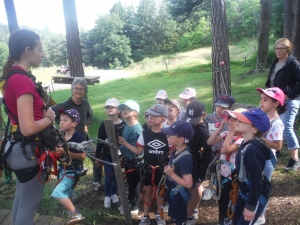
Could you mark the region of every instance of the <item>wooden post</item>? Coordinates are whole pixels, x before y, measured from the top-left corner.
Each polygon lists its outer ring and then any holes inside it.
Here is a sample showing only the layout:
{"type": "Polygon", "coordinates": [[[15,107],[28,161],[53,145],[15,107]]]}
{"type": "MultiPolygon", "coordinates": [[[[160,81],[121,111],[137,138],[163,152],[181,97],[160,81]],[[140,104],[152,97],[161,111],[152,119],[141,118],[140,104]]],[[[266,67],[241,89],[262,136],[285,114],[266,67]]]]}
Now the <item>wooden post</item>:
{"type": "MultiPolygon", "coordinates": [[[[116,149],[110,147],[110,151],[113,164],[114,163],[118,165],[113,167],[115,168],[114,169],[117,183],[119,192],[120,194],[121,202],[123,209],[125,220],[125,224],[128,225],[132,225],[132,219],[130,210],[126,194],[126,191],[124,183],[122,170],[120,164],[119,157],[116,149]]],[[[108,140],[108,142],[114,144],[112,145],[117,146],[117,142],[116,137],[114,125],[112,120],[110,119],[105,119],[104,124],[105,124],[105,128],[108,140]]]]}

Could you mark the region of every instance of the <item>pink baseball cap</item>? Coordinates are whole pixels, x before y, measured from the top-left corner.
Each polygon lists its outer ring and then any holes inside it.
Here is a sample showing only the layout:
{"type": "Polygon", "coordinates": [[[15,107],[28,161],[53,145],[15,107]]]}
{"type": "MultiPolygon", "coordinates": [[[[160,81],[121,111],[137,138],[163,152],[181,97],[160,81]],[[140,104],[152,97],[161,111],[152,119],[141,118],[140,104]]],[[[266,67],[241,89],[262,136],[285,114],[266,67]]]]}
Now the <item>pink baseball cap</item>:
{"type": "Polygon", "coordinates": [[[189,99],[193,97],[196,97],[196,90],[192,88],[189,88],[189,87],[185,89],[182,94],[179,95],[180,98],[185,99],[189,99]]]}
{"type": "Polygon", "coordinates": [[[169,100],[170,99],[165,99],[164,101],[165,105],[169,103],[170,104],[172,104],[177,107],[177,108],[180,112],[180,104],[177,100],[173,99],[169,100]]]}
{"type": "Polygon", "coordinates": [[[164,90],[159,90],[157,93],[155,98],[163,99],[163,100],[168,98],[168,95],[166,91],[164,90]]]}
{"type": "Polygon", "coordinates": [[[256,89],[258,92],[263,93],[272,98],[278,101],[282,107],[284,105],[285,97],[284,93],[283,92],[280,88],[276,87],[272,87],[272,88],[265,89],[257,88],[256,89]]]}

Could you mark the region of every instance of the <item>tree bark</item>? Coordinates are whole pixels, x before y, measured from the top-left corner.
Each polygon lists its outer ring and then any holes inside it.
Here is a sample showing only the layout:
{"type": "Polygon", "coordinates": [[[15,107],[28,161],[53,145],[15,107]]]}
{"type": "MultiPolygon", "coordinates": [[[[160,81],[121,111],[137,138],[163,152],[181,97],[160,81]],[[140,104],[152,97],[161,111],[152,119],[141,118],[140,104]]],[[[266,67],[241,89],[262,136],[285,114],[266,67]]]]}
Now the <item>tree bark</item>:
{"type": "Polygon", "coordinates": [[[83,62],[80,43],[78,26],[76,9],[75,0],[62,0],[65,20],[66,33],[66,37],[68,56],[69,63],[70,69],[70,76],[75,77],[84,77],[83,62]]]}
{"type": "Polygon", "coordinates": [[[231,95],[231,88],[230,65],[229,52],[227,32],[226,15],[226,11],[225,0],[212,0],[211,3],[212,32],[212,79],[213,97],[215,101],[220,94],[226,94],[231,95]]]}
{"type": "MultiPolygon", "coordinates": [[[[294,12],[293,8],[294,0],[284,0],[284,6],[283,19],[284,17],[283,37],[288,38],[291,42],[293,39],[293,25],[294,19],[293,21],[294,16],[294,12]]],[[[295,1],[298,2],[298,1],[299,0],[295,1]]]]}
{"type": "Polygon", "coordinates": [[[14,31],[19,30],[19,28],[16,13],[15,9],[14,2],[13,0],[4,0],[5,8],[7,16],[9,31],[11,35],[14,31]]]}
{"type": "Polygon", "coordinates": [[[293,54],[297,59],[299,62],[300,58],[300,1],[298,0],[294,2],[294,19],[293,42],[293,54]]]}
{"type": "Polygon", "coordinates": [[[259,69],[264,68],[264,64],[268,63],[267,62],[268,57],[269,39],[270,22],[271,18],[271,0],[261,0],[260,2],[261,6],[260,15],[260,28],[258,40],[258,48],[257,67],[255,68],[259,69]]]}

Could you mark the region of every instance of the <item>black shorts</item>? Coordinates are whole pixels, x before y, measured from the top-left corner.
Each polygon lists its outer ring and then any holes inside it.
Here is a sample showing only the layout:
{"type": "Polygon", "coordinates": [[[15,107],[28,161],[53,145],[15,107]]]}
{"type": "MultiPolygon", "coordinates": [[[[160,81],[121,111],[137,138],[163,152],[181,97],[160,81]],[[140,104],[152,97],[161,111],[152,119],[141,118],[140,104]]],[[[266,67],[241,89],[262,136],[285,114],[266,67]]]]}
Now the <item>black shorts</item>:
{"type": "MultiPolygon", "coordinates": [[[[143,178],[142,183],[145,187],[146,186],[152,185],[153,187],[152,178],[152,172],[148,170],[143,170],[145,171],[141,171],[143,172],[143,176],[142,176],[143,178]]],[[[159,183],[163,174],[161,170],[159,169],[161,168],[157,168],[155,171],[154,183],[156,187],[159,183]]]]}

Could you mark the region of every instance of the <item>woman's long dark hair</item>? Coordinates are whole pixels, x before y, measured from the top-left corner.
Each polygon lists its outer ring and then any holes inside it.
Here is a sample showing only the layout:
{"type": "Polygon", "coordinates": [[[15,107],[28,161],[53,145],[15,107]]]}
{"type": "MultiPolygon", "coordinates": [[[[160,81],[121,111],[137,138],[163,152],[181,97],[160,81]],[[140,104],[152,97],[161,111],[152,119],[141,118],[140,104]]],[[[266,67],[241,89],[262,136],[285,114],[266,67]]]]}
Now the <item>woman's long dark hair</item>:
{"type": "Polygon", "coordinates": [[[40,38],[35,32],[25,29],[21,29],[16,31],[10,36],[8,45],[9,47],[9,55],[5,64],[3,68],[3,76],[4,80],[7,80],[9,72],[15,62],[16,61],[20,60],[22,54],[27,47],[29,47],[32,51],[37,44],[37,41],[41,39],[40,38]]]}

